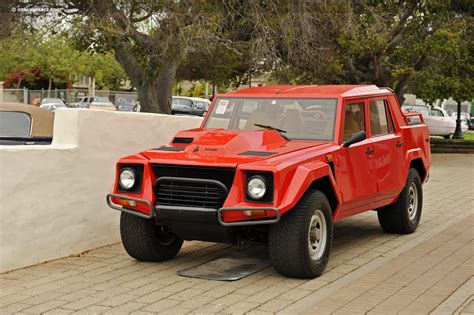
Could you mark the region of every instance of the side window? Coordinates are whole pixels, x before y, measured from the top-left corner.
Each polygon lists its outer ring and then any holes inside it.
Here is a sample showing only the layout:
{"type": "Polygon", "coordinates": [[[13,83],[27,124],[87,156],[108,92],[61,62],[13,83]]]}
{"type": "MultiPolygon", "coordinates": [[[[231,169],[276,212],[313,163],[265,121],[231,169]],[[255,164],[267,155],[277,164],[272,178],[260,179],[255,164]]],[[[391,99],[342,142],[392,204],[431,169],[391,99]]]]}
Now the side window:
{"type": "Polygon", "coordinates": [[[432,116],[439,117],[443,117],[443,115],[441,111],[437,109],[435,109],[431,111],[432,116]]]}
{"type": "Polygon", "coordinates": [[[345,104],[345,110],[344,131],[344,135],[343,140],[345,141],[349,139],[353,134],[363,130],[365,130],[364,117],[364,102],[359,102],[357,103],[345,104]]]}
{"type": "Polygon", "coordinates": [[[387,117],[385,102],[382,100],[369,101],[370,121],[371,135],[374,136],[388,134],[389,132],[389,127],[387,117]]]}
{"type": "Polygon", "coordinates": [[[29,114],[22,112],[4,111],[0,111],[0,137],[29,137],[31,129],[31,117],[29,114]]]}
{"type": "Polygon", "coordinates": [[[185,107],[192,108],[192,101],[187,99],[175,98],[177,99],[173,99],[172,103],[178,105],[184,106],[185,107]]]}

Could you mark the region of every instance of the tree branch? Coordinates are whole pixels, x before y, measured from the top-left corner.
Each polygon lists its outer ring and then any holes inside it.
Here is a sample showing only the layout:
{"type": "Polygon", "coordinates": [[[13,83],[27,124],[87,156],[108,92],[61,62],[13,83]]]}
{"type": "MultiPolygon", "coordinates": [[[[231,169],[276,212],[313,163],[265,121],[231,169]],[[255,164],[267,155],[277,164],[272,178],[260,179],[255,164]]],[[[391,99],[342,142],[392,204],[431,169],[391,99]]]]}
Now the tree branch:
{"type": "Polygon", "coordinates": [[[138,63],[136,59],[130,51],[130,47],[127,47],[128,45],[122,42],[113,44],[116,60],[118,61],[132,81],[136,84],[140,84],[144,77],[144,72],[138,63]]]}
{"type": "Polygon", "coordinates": [[[417,5],[417,1],[412,1],[409,6],[408,4],[407,6],[400,17],[400,19],[395,28],[388,37],[389,38],[388,42],[386,46],[386,50],[389,54],[402,39],[403,32],[405,27],[405,24],[409,17],[413,15],[413,12],[418,4],[417,5]]]}

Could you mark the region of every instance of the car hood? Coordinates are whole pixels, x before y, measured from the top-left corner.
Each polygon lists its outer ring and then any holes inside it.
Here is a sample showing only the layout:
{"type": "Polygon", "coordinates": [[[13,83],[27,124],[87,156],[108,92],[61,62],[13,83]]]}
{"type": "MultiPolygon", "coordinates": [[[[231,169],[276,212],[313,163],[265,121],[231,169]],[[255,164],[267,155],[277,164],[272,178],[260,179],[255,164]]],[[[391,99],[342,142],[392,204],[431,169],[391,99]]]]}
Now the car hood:
{"type": "Polygon", "coordinates": [[[142,153],[151,163],[168,164],[176,164],[231,167],[235,167],[239,164],[243,163],[247,163],[270,158],[298,150],[328,143],[323,141],[295,140],[288,141],[280,135],[277,131],[271,130],[243,131],[234,131],[219,129],[193,129],[177,133],[173,139],[168,145],[148,150],[142,153]]]}

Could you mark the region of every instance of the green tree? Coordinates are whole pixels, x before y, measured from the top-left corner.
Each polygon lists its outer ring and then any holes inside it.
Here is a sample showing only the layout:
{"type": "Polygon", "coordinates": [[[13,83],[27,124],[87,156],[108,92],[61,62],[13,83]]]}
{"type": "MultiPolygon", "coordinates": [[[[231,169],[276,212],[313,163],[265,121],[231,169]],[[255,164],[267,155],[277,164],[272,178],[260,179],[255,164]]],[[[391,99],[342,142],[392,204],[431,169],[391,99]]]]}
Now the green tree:
{"type": "Polygon", "coordinates": [[[444,53],[433,61],[429,67],[414,76],[414,92],[422,99],[430,103],[451,97],[458,103],[457,124],[454,137],[462,138],[460,119],[461,103],[464,101],[472,101],[474,98],[474,34],[472,26],[473,19],[464,20],[453,17],[452,23],[445,28],[438,44],[441,49],[445,49],[444,53]]]}
{"type": "Polygon", "coordinates": [[[23,82],[26,81],[34,80],[34,76],[32,75],[31,70],[39,67],[39,60],[40,54],[31,43],[35,41],[35,37],[30,34],[15,32],[11,36],[0,39],[0,81],[5,81],[11,74],[20,73],[16,87],[20,88],[23,82]]]}
{"type": "Polygon", "coordinates": [[[77,71],[79,74],[88,76],[94,78],[97,88],[107,87],[113,90],[118,90],[127,77],[123,69],[111,53],[97,53],[84,51],[79,54],[76,65],[78,67],[77,71]]]}
{"type": "Polygon", "coordinates": [[[177,1],[127,0],[73,0],[69,1],[49,1],[49,5],[52,9],[57,8],[72,20],[71,38],[81,50],[88,50],[98,52],[113,51],[115,57],[133,83],[138,92],[143,111],[152,112],[170,113],[170,102],[172,90],[178,66],[192,49],[195,42],[206,40],[216,24],[212,17],[213,7],[208,5],[206,1],[194,0],[177,1]]]}
{"type": "Polygon", "coordinates": [[[230,49],[224,46],[214,45],[210,47],[200,47],[189,53],[187,57],[177,69],[177,76],[178,80],[203,80],[208,81],[215,85],[222,86],[227,86],[231,85],[238,86],[246,80],[247,74],[251,71],[254,64],[248,55],[236,49],[230,49]]]}
{"type": "MultiPolygon", "coordinates": [[[[474,10],[472,1],[406,1],[394,0],[372,1],[313,1],[309,0],[293,1],[268,0],[262,5],[253,5],[248,21],[260,38],[261,51],[265,51],[267,60],[275,67],[274,79],[291,83],[337,83],[374,84],[392,87],[401,100],[404,93],[409,91],[413,76],[424,69],[439,66],[438,61],[446,57],[446,52],[458,48],[449,41],[442,42],[448,32],[452,31],[453,25],[459,27],[458,21],[466,21],[474,10]]],[[[247,0],[246,5],[251,5],[255,1],[247,0]]],[[[244,9],[240,7],[236,11],[244,9]]]]}
{"type": "Polygon", "coordinates": [[[53,83],[71,83],[72,78],[76,77],[79,73],[77,65],[77,60],[80,54],[72,48],[64,37],[60,36],[56,36],[42,41],[36,42],[34,47],[38,52],[38,64],[41,70],[41,74],[48,79],[48,95],[52,87],[53,83]]]}

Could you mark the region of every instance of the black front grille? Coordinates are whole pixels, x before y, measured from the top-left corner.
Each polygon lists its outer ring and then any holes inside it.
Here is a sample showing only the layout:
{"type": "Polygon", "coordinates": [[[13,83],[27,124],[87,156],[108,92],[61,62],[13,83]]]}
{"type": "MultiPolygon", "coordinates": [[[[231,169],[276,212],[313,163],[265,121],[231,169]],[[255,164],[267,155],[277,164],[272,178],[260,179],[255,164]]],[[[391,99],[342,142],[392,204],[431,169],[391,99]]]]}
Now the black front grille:
{"type": "Polygon", "coordinates": [[[155,183],[155,190],[156,204],[161,205],[208,208],[217,209],[222,206],[232,185],[235,173],[235,169],[227,168],[203,167],[157,164],[152,166],[157,179],[155,183]]]}

